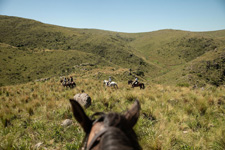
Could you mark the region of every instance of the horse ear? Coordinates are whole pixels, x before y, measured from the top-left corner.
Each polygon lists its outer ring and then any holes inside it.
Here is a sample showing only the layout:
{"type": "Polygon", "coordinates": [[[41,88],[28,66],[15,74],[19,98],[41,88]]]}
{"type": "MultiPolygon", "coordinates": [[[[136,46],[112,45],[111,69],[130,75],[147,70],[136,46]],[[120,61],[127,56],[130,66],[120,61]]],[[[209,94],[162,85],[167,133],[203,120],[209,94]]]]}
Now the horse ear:
{"type": "Polygon", "coordinates": [[[92,127],[92,122],[89,118],[85,113],[83,109],[78,102],[72,99],[70,99],[70,104],[71,102],[73,114],[75,118],[79,123],[82,127],[84,129],[85,133],[89,133],[92,127]]]}
{"type": "Polygon", "coordinates": [[[139,117],[140,113],[140,108],[141,110],[140,104],[138,100],[136,100],[132,106],[131,109],[130,108],[127,112],[126,111],[124,115],[125,117],[128,121],[128,122],[131,126],[132,127],[135,125],[139,117]]]}

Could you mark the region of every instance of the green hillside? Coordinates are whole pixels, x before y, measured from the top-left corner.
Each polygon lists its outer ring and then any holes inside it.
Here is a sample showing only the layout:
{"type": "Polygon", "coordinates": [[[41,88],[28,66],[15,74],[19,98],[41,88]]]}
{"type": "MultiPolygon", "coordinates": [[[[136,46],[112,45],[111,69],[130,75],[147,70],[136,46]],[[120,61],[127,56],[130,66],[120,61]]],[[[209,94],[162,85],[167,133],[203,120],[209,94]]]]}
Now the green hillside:
{"type": "Polygon", "coordinates": [[[14,17],[1,16],[0,23],[0,35],[1,49],[2,56],[1,63],[4,64],[9,64],[1,68],[1,74],[5,79],[1,81],[1,85],[13,84],[48,76],[65,75],[65,70],[72,72],[74,66],[86,63],[96,64],[100,66],[111,66],[119,68],[119,67],[132,68],[132,70],[138,72],[140,70],[147,72],[152,69],[158,70],[156,67],[145,63],[143,59],[133,54],[132,48],[128,47],[127,43],[130,39],[123,38],[116,33],[97,30],[81,30],[48,25],[31,20],[14,17]],[[18,75],[18,71],[14,70],[19,70],[20,74],[24,74],[21,79],[15,80],[15,78],[11,78],[11,76],[18,75]],[[26,67],[26,69],[22,68],[16,65],[21,65],[22,67],[26,67]],[[15,55],[16,59],[11,55],[11,54],[15,55]],[[38,63],[34,61],[39,59],[38,63]]]}
{"type": "MultiPolygon", "coordinates": [[[[134,34],[113,32],[100,30],[82,29],[68,28],[46,24],[32,20],[15,17],[4,16],[0,16],[0,39],[1,61],[0,74],[2,77],[0,80],[0,85],[6,85],[26,82],[46,77],[64,75],[88,68],[74,67],[83,63],[95,64],[87,69],[106,67],[106,70],[113,66],[116,69],[122,68],[127,69],[132,69],[133,76],[137,75],[147,81],[152,82],[167,84],[191,85],[197,82],[203,82],[218,85],[224,84],[224,66],[225,30],[210,32],[193,32],[174,30],[163,30],[145,33],[132,33],[134,34]],[[207,68],[207,64],[197,60],[207,59],[206,54],[210,54],[208,57],[212,57],[216,60],[219,67],[214,68],[212,72],[219,72],[212,75],[207,68]],[[203,65],[200,73],[209,72],[199,78],[199,67],[192,67],[192,70],[188,69],[193,62],[196,66],[203,65]],[[184,77],[189,76],[198,76],[189,81],[184,77]],[[212,52],[216,50],[221,52],[218,54],[212,52]]],[[[120,73],[125,75],[125,72],[120,73]]]]}
{"type": "Polygon", "coordinates": [[[29,50],[19,48],[4,44],[0,44],[1,56],[0,55],[1,61],[1,68],[0,73],[2,78],[0,84],[5,85],[9,83],[12,84],[21,83],[31,81],[45,77],[50,77],[58,75],[58,76],[62,75],[66,75],[70,72],[76,72],[80,70],[75,64],[80,64],[89,63],[91,66],[91,68],[95,68],[99,66],[110,65],[104,59],[93,54],[74,50],[62,51],[63,50],[52,51],[38,51],[34,52],[29,50]]]}
{"type": "MultiPolygon", "coordinates": [[[[183,83],[188,84],[193,84],[204,81],[204,82],[216,85],[224,84],[224,73],[223,73],[225,69],[224,65],[225,59],[225,30],[219,31],[198,33],[198,32],[177,31],[173,30],[162,30],[149,33],[145,33],[139,34],[138,40],[133,41],[131,44],[136,50],[144,56],[145,54],[145,59],[148,62],[154,63],[162,68],[161,73],[158,77],[154,78],[154,81],[158,83],[166,83],[170,84],[174,83],[181,84],[183,83]],[[207,64],[202,62],[207,60],[216,61],[217,67],[211,67],[211,69],[207,69],[207,64]],[[197,76],[196,78],[196,73],[199,74],[200,72],[204,75],[200,78],[197,76]],[[202,65],[201,69],[196,67],[191,67],[194,63],[195,66],[202,65]],[[191,81],[187,78],[190,76],[194,76],[191,81]],[[215,72],[212,74],[210,73],[215,72]],[[216,80],[219,79],[220,81],[216,80]]],[[[210,63],[213,64],[214,62],[210,63]]]]}
{"type": "Polygon", "coordinates": [[[163,30],[147,33],[138,34],[137,39],[129,44],[136,49],[139,54],[144,56],[146,61],[151,63],[155,63],[156,65],[161,67],[161,73],[155,78],[153,80],[158,83],[179,84],[183,84],[183,83],[192,85],[198,82],[204,81],[211,84],[218,85],[224,84],[224,73],[225,69],[224,65],[225,59],[225,30],[220,31],[208,32],[193,32],[173,30],[163,30]],[[205,62],[208,60],[217,62],[218,67],[211,67],[211,69],[206,69],[208,64],[203,63],[203,59],[205,62]],[[193,80],[187,80],[188,76],[196,76],[196,72],[198,75],[200,72],[203,74],[202,78],[193,78],[193,80]],[[197,66],[201,64],[201,68],[199,71],[199,67],[189,67],[194,65],[197,66]],[[191,70],[187,68],[193,68],[191,70]],[[213,75],[210,73],[214,72],[213,75]],[[220,81],[216,80],[219,79],[220,81]]]}

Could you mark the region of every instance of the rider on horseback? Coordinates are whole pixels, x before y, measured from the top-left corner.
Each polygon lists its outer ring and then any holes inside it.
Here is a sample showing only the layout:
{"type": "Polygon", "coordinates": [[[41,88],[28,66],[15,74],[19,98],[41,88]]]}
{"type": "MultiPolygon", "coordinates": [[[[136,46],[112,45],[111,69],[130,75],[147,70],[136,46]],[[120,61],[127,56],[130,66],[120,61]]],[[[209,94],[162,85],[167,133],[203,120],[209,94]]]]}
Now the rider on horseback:
{"type": "Polygon", "coordinates": [[[70,76],[70,82],[73,83],[73,78],[74,77],[70,76]]]}
{"type": "Polygon", "coordinates": [[[67,82],[67,80],[65,76],[64,78],[64,84],[68,83],[67,82]]]}
{"type": "Polygon", "coordinates": [[[111,77],[112,76],[109,76],[109,80],[107,84],[108,85],[112,82],[111,77]]]}
{"type": "Polygon", "coordinates": [[[135,79],[132,85],[138,84],[138,78],[136,76],[135,79]]]}

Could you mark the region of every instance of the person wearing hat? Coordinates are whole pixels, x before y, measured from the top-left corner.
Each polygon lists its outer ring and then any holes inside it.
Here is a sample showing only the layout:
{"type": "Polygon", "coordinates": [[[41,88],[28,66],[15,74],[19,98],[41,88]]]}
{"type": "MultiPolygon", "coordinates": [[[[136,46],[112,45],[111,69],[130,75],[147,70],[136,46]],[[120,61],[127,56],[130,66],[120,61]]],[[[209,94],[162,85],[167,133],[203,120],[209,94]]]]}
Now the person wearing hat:
{"type": "Polygon", "coordinates": [[[137,84],[138,84],[138,78],[136,76],[135,79],[132,85],[137,84]]]}
{"type": "Polygon", "coordinates": [[[66,77],[64,77],[64,78],[64,82],[66,85],[67,81],[66,77]]]}
{"type": "Polygon", "coordinates": [[[108,85],[112,82],[111,77],[110,75],[109,78],[108,85]]]}
{"type": "Polygon", "coordinates": [[[73,83],[73,78],[74,77],[70,76],[70,82],[73,83]]]}

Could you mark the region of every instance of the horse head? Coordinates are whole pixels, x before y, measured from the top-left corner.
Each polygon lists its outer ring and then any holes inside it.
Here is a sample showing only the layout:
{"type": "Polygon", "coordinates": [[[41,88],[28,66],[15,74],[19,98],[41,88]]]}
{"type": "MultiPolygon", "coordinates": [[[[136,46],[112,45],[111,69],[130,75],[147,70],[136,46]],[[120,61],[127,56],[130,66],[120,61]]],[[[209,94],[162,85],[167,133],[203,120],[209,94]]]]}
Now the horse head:
{"type": "Polygon", "coordinates": [[[104,83],[102,84],[107,86],[108,80],[104,80],[103,82],[104,83]]]}
{"type": "Polygon", "coordinates": [[[78,102],[70,98],[70,102],[72,106],[72,110],[75,118],[79,123],[83,129],[86,134],[83,145],[82,149],[87,150],[101,150],[105,149],[109,150],[112,149],[131,150],[140,150],[141,148],[137,140],[137,137],[133,129],[133,127],[136,123],[139,117],[140,111],[140,105],[138,100],[135,101],[133,105],[129,110],[122,114],[114,113],[96,113],[92,115],[91,119],[87,116],[83,109],[78,102]],[[97,116],[99,117],[96,119],[92,119],[97,116]]]}
{"type": "Polygon", "coordinates": [[[128,80],[128,85],[133,83],[133,81],[132,80],[128,80]]]}

